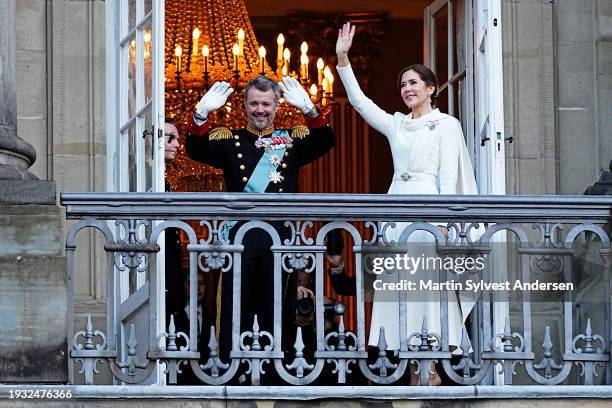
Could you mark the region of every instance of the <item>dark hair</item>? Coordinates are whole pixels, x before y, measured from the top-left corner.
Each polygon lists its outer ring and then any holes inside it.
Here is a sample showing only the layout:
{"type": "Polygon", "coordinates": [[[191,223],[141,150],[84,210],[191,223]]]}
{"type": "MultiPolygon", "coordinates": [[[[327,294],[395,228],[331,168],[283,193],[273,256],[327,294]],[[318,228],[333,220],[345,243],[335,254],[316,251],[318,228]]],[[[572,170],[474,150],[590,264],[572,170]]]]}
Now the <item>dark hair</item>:
{"type": "Polygon", "coordinates": [[[176,119],[172,117],[166,116],[165,119],[165,123],[170,124],[176,126],[177,124],[177,123],[176,119]]]}
{"type": "Polygon", "coordinates": [[[248,91],[253,87],[260,91],[265,92],[273,90],[275,97],[275,102],[278,103],[280,99],[280,88],[277,82],[268,77],[264,76],[257,76],[249,81],[244,90],[245,104],[247,99],[248,91]]]}
{"type": "Polygon", "coordinates": [[[422,81],[424,81],[427,86],[434,86],[434,91],[431,95],[432,106],[435,106],[436,100],[438,95],[437,92],[438,91],[437,84],[437,79],[433,71],[428,67],[422,64],[413,64],[403,68],[399,73],[397,80],[398,89],[401,89],[401,83],[402,77],[404,73],[411,70],[417,73],[422,81]]]}

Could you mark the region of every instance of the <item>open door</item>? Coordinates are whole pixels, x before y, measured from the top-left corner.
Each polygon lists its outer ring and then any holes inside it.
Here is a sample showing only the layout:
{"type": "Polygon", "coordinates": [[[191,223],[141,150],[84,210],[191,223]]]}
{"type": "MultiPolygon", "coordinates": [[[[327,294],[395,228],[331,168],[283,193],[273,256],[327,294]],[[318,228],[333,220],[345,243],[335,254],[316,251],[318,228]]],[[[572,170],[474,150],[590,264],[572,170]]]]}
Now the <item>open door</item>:
{"type": "MultiPolygon", "coordinates": [[[[107,190],[114,192],[164,192],[164,153],[163,136],[164,110],[163,106],[164,0],[106,0],[106,52],[106,74],[107,190]]],[[[156,263],[151,261],[155,254],[147,254],[137,266],[122,269],[115,265],[115,294],[112,318],[116,325],[118,358],[123,361],[132,325],[134,325],[137,343],[137,355],[140,361],[145,361],[150,339],[164,330],[163,313],[163,304],[154,309],[150,307],[151,293],[161,293],[156,289],[163,286],[163,241],[162,249],[157,255],[156,263]]],[[[123,223],[110,222],[116,242],[140,244],[147,242],[152,226],[134,220],[123,223]]],[[[158,369],[147,382],[156,383],[162,381],[158,369]]]]}
{"type": "MultiPolygon", "coordinates": [[[[505,194],[505,167],[503,105],[502,41],[501,32],[501,0],[435,0],[424,11],[424,63],[433,70],[439,81],[438,107],[442,111],[454,116],[461,122],[473,165],[480,194],[490,195],[505,194]]],[[[504,322],[509,310],[507,300],[497,298],[493,303],[493,333],[503,332],[504,322]]],[[[478,307],[471,315],[471,336],[476,353],[479,354],[484,343],[480,329],[482,321],[482,307],[478,307]]],[[[505,281],[507,254],[500,251],[491,254],[492,280],[505,281]]],[[[505,242],[507,237],[503,230],[491,237],[491,242],[505,242]]],[[[495,374],[493,378],[484,378],[483,383],[501,383],[503,376],[495,374]]]]}

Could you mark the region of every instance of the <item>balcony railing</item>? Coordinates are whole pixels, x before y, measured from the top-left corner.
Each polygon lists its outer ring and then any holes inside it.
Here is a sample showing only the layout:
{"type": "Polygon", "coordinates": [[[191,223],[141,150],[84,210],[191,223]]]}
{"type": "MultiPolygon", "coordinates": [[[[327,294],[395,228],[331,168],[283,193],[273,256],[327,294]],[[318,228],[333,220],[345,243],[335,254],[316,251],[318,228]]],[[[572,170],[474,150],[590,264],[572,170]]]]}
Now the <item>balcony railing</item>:
{"type": "MultiPolygon", "coordinates": [[[[66,243],[71,286],[78,275],[75,252],[82,244],[78,232],[96,228],[105,239],[107,308],[105,328],[73,313],[68,321],[71,383],[99,384],[99,361],[107,362],[114,382],[131,384],[176,383],[183,370],[189,369],[202,385],[351,385],[358,377],[366,385],[389,384],[408,385],[409,370],[417,369],[421,384],[427,384],[432,361],[448,385],[583,385],[612,384],[611,344],[610,259],[611,254],[609,232],[612,198],[553,196],[431,196],[179,193],[63,193],[61,199],[69,219],[77,220],[69,231],[66,243]],[[423,320],[419,331],[408,333],[407,324],[416,294],[400,291],[398,320],[400,347],[396,352],[387,351],[385,328],[378,330],[377,345],[368,347],[370,301],[367,294],[378,274],[372,274],[372,259],[378,255],[392,257],[416,244],[409,237],[425,230],[434,238],[435,253],[454,259],[465,254],[486,258],[483,269],[467,273],[474,281],[495,282],[505,279],[525,283],[570,283],[569,289],[537,294],[530,290],[480,290],[466,324],[461,328],[459,348],[451,347],[450,297],[460,296],[460,290],[438,291],[439,321],[423,320]],[[174,227],[185,232],[191,282],[195,282],[198,270],[233,271],[232,332],[229,354],[220,353],[219,327],[213,328],[205,351],[198,347],[197,290],[194,284],[189,288],[189,328],[179,332],[173,319],[164,323],[161,257],[163,230],[174,227]],[[256,228],[270,236],[274,276],[273,326],[259,328],[260,316],[246,325],[240,311],[242,254],[246,247],[243,237],[256,228]],[[348,273],[355,276],[355,300],[349,323],[342,314],[326,318],[323,295],[326,290],[325,237],[331,230],[345,230],[348,273]],[[300,269],[314,276],[315,308],[312,342],[305,339],[300,326],[289,333],[283,314],[283,278],[300,269]],[[399,240],[390,241],[388,232],[394,228],[404,230],[399,240]],[[223,226],[238,221],[228,237],[223,226]],[[436,225],[446,224],[449,230],[448,239],[436,225]],[[292,338],[290,348],[282,340],[288,336],[292,338]]],[[[461,280],[456,271],[445,267],[434,272],[439,281],[461,280]]]]}

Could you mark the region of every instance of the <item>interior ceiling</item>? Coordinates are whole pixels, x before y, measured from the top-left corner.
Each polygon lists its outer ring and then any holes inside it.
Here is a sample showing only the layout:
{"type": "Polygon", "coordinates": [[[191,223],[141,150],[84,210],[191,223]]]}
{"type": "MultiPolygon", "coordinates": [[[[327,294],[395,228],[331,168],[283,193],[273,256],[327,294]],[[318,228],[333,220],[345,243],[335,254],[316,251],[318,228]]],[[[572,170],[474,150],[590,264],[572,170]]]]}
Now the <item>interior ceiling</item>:
{"type": "Polygon", "coordinates": [[[423,16],[423,11],[426,6],[434,1],[432,0],[309,0],[300,2],[272,0],[245,0],[246,6],[250,16],[282,16],[293,10],[314,11],[326,13],[357,12],[388,12],[390,17],[394,18],[413,19],[421,19],[423,16]]]}

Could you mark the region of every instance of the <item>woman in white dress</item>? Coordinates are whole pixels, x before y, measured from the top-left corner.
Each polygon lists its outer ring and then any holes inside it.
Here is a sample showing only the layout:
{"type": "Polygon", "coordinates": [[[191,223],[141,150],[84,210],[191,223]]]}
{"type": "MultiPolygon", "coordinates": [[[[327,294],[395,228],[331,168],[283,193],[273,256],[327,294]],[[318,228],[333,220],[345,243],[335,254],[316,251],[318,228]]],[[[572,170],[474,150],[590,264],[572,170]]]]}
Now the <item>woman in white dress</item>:
{"type": "MultiPolygon", "coordinates": [[[[436,95],[437,83],[434,73],[427,67],[417,64],[405,68],[400,72],[398,82],[401,97],[411,113],[407,115],[399,112],[392,115],[382,110],[361,91],[349,62],[348,52],[352,44],[355,28],[348,23],[340,29],[336,47],[338,62],[337,70],[351,104],[369,125],[388,138],[393,158],[394,176],[387,194],[478,194],[472,169],[459,120],[433,108],[431,98],[436,95]]],[[[389,293],[382,294],[375,291],[368,345],[377,346],[381,326],[383,326],[389,350],[398,350],[400,346],[399,311],[399,294],[396,301],[390,301],[389,293]]],[[[407,335],[421,331],[423,317],[427,317],[428,331],[440,334],[440,301],[410,301],[408,305],[407,335]]],[[[471,306],[461,305],[449,295],[449,345],[458,347],[461,339],[461,329],[471,306]]],[[[415,244],[435,241],[433,235],[425,231],[414,231],[407,241],[415,244]]],[[[399,242],[400,234],[408,224],[403,223],[398,225],[387,234],[387,239],[399,242]]],[[[417,366],[410,364],[410,384],[419,384],[419,377],[414,372],[417,366]]],[[[440,385],[440,378],[433,366],[434,373],[430,378],[429,385],[440,385]]],[[[448,231],[444,225],[437,225],[444,237],[448,238],[448,231]]],[[[391,279],[399,279],[396,273],[391,279]]],[[[417,256],[421,255],[423,251],[419,250],[417,256]]],[[[429,245],[432,251],[435,245],[429,245]]],[[[435,280],[436,276],[428,276],[435,280]]]]}

